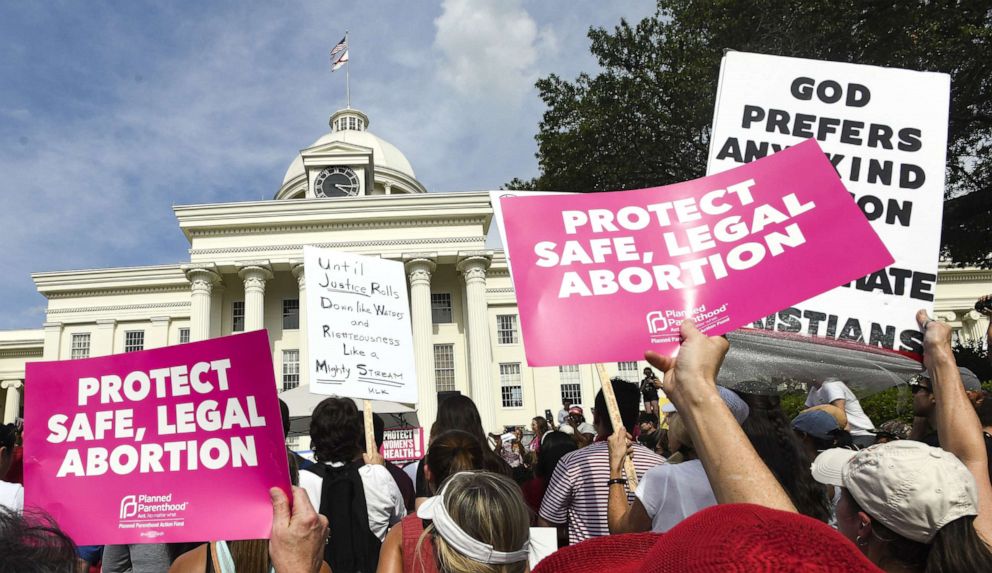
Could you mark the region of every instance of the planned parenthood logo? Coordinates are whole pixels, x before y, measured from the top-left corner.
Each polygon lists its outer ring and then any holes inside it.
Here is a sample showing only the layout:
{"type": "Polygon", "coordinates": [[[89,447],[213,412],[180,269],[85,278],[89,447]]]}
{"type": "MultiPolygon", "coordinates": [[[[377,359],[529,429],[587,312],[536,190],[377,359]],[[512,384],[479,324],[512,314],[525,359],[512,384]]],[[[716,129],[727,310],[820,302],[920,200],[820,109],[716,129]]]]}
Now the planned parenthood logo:
{"type": "Polygon", "coordinates": [[[669,321],[664,315],[662,311],[652,311],[647,314],[646,317],[648,328],[650,334],[656,334],[660,332],[668,330],[669,325],[669,321]]]}
{"type": "Polygon", "coordinates": [[[185,514],[191,505],[189,501],[178,501],[173,499],[173,493],[156,495],[148,494],[129,494],[120,499],[118,529],[135,529],[144,530],[139,535],[145,538],[153,539],[164,534],[159,529],[181,527],[185,526],[185,514]]]}
{"type": "Polygon", "coordinates": [[[135,495],[128,495],[123,497],[120,504],[120,519],[126,519],[135,516],[137,513],[137,501],[135,495]]]}
{"type": "Polygon", "coordinates": [[[727,315],[728,303],[724,304],[718,307],[710,309],[704,304],[697,307],[683,310],[669,309],[652,311],[646,314],[647,327],[650,334],[659,336],[651,338],[652,342],[659,343],[675,341],[679,340],[679,332],[682,322],[687,319],[692,319],[700,330],[705,331],[727,322],[731,318],[727,315]]]}

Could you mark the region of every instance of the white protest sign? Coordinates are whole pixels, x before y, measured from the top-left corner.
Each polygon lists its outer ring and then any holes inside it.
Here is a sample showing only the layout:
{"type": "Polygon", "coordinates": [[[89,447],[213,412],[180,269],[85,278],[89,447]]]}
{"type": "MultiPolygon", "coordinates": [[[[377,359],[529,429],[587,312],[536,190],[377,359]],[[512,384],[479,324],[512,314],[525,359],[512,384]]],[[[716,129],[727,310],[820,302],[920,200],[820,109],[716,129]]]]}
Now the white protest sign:
{"type": "Polygon", "coordinates": [[[405,273],[401,262],[305,246],[307,313],[310,385],[311,392],[362,399],[409,403],[417,403],[417,392],[412,334],[405,273]]]}
{"type": "Polygon", "coordinates": [[[950,79],[944,74],[729,51],[722,62],[707,173],[718,173],[815,137],[846,186],[896,261],[891,266],[755,322],[754,327],[851,341],[899,351],[922,353],[922,336],[913,316],[920,307],[932,310],[937,274],[943,201],[950,79]]]}

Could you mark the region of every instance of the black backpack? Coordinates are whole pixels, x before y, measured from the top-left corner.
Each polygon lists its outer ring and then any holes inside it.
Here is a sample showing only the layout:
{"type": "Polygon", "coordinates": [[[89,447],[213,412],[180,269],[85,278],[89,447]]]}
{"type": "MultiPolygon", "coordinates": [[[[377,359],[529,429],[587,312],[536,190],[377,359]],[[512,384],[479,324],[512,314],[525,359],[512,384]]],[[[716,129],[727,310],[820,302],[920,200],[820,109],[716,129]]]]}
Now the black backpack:
{"type": "Polygon", "coordinates": [[[322,478],[320,511],[329,521],[329,536],[324,558],[334,573],[374,573],[377,569],[381,540],[369,529],[369,515],[361,477],[358,470],[365,463],[358,461],[336,468],[319,462],[306,469],[322,478]]]}

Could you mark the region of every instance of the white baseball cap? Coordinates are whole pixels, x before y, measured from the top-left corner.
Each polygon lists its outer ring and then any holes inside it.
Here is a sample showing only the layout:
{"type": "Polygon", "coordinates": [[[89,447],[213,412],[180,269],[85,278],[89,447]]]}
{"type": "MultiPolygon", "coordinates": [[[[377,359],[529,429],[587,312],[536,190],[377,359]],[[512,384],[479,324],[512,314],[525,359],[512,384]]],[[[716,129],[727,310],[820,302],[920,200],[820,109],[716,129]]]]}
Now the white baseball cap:
{"type": "MultiPolygon", "coordinates": [[[[717,386],[718,393],[738,423],[743,424],[747,419],[750,413],[749,405],[734,392],[722,386],[717,386]]],[[[678,412],[673,402],[669,401],[661,406],[661,411],[667,413],[678,412]]]]}
{"type": "Polygon", "coordinates": [[[943,526],[963,516],[977,515],[977,490],[974,478],[963,463],[950,452],[911,440],[897,440],[858,451],[836,448],[824,451],[816,458],[811,467],[813,477],[817,482],[846,488],[860,507],[870,516],[907,539],[928,544],[943,526]]]}

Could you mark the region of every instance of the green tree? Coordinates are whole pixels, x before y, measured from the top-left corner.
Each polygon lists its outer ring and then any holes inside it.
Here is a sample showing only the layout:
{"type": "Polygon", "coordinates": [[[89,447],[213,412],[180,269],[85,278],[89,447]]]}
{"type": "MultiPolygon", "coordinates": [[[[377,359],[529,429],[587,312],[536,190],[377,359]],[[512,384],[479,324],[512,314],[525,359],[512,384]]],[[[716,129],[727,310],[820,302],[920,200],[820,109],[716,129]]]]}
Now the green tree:
{"type": "Polygon", "coordinates": [[[634,25],[623,20],[612,30],[590,28],[591,49],[601,68],[597,75],[582,74],[572,82],[552,74],[536,83],[546,107],[537,135],[540,176],[532,181],[513,180],[505,186],[524,185],[539,189],[580,192],[618,190],[670,184],[704,175],[720,61],[725,49],[950,73],[952,84],[948,153],[947,192],[943,237],[945,252],[958,263],[992,266],[992,156],[992,8],[987,0],[911,0],[889,3],[860,0],[830,2],[810,0],[659,0],[656,13],[634,25]]]}

